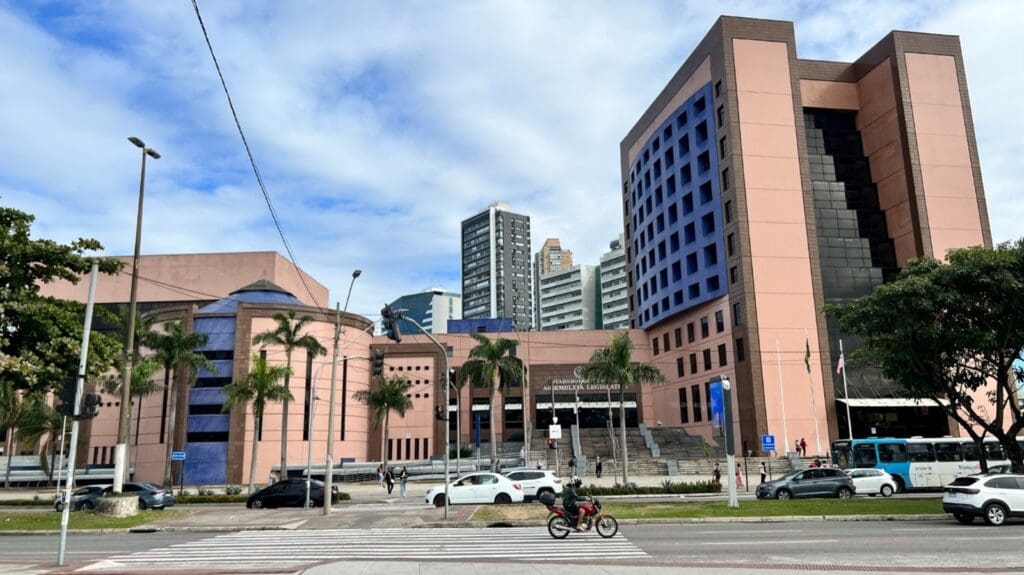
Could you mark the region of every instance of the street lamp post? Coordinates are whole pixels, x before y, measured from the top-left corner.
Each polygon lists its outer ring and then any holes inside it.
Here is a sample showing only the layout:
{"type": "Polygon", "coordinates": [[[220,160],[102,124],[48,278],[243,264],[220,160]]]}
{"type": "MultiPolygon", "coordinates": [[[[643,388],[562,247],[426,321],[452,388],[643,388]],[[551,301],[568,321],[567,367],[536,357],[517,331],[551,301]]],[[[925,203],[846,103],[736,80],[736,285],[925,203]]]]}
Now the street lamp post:
{"type": "MultiPolygon", "coordinates": [[[[321,401],[320,397],[314,394],[314,386],[310,385],[310,411],[308,423],[307,455],[306,476],[306,489],[304,509],[310,509],[311,472],[312,439],[314,430],[313,426],[315,414],[316,401],[321,401]]],[[[326,501],[330,499],[330,493],[325,491],[324,497],[326,506],[326,501]]]]}
{"type": "MultiPolygon", "coordinates": [[[[162,156],[152,148],[147,148],[142,140],[136,137],[127,138],[132,144],[141,149],[141,168],[135,236],[130,292],[129,314],[125,347],[124,368],[122,374],[121,393],[113,485],[113,493],[121,493],[124,481],[128,478],[128,464],[127,447],[130,430],[131,390],[130,385],[134,359],[135,333],[137,302],[138,269],[140,254],[144,193],[146,162],[147,156],[157,160],[162,156]]],[[[172,437],[169,441],[174,442],[172,437]]]]}
{"type": "MultiPolygon", "coordinates": [[[[339,350],[339,343],[341,331],[340,312],[338,312],[336,303],[335,329],[333,345],[331,376],[329,399],[329,414],[327,444],[325,482],[325,500],[323,508],[323,515],[329,515],[332,503],[331,498],[333,486],[333,472],[334,460],[333,456],[336,391],[336,372],[339,350]]],[[[361,270],[355,269],[352,273],[349,287],[345,302],[344,310],[347,314],[347,308],[355,280],[361,275],[361,270]]],[[[345,369],[347,376],[347,357],[345,369]]]]}

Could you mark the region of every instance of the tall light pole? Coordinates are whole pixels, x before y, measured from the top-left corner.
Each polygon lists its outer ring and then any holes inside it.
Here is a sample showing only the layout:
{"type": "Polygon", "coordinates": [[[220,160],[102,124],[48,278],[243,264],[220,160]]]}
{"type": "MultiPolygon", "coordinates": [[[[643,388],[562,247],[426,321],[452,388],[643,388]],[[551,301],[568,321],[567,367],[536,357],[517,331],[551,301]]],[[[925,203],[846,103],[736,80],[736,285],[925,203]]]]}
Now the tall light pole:
{"type": "MultiPolygon", "coordinates": [[[[331,497],[333,486],[333,470],[334,460],[333,456],[334,436],[335,405],[336,401],[336,375],[339,350],[339,342],[341,330],[341,314],[336,303],[335,329],[333,342],[332,363],[331,372],[328,417],[326,465],[325,478],[325,499],[323,507],[323,515],[329,515],[331,511],[331,497]]],[[[355,280],[361,276],[361,269],[355,269],[352,273],[349,287],[345,302],[344,310],[347,314],[347,308],[355,280]]]]}
{"type": "MultiPolygon", "coordinates": [[[[141,149],[141,169],[133,259],[130,292],[129,314],[125,347],[124,369],[122,373],[121,394],[113,486],[113,493],[121,493],[124,481],[128,479],[128,467],[127,446],[130,433],[131,383],[131,373],[133,369],[137,304],[138,269],[140,254],[144,193],[146,162],[147,156],[157,160],[162,156],[152,148],[147,148],[142,140],[134,136],[127,138],[132,144],[141,149]]],[[[173,437],[169,439],[173,444],[173,437]]]]}

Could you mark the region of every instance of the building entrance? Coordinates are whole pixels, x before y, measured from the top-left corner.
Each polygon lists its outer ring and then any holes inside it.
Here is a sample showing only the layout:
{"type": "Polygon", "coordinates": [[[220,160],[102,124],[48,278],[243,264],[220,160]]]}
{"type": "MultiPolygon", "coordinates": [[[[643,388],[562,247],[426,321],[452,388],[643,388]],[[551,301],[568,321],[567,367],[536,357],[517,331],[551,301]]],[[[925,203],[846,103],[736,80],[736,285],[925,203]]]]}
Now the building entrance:
{"type": "MultiPolygon", "coordinates": [[[[558,417],[558,423],[564,427],[576,424],[578,411],[580,428],[606,428],[609,420],[609,404],[607,394],[588,393],[579,395],[578,403],[576,395],[555,394],[553,410],[551,396],[542,396],[535,399],[534,418],[538,429],[545,428],[553,423],[553,415],[558,417]]],[[[625,393],[626,423],[628,427],[636,427],[638,423],[638,413],[635,393],[625,393]]],[[[610,405],[612,424],[619,427],[619,403],[617,395],[613,393],[610,405]]]]}

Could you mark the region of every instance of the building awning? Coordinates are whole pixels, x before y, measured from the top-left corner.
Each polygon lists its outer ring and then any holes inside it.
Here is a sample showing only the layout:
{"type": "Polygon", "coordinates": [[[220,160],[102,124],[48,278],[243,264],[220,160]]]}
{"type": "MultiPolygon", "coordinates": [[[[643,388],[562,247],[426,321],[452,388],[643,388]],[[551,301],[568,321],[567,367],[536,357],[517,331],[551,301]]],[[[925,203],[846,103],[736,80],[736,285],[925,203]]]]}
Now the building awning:
{"type": "Polygon", "coordinates": [[[932,407],[945,406],[950,404],[949,399],[939,399],[940,404],[936,405],[935,401],[931,399],[893,398],[837,398],[838,401],[846,403],[851,407],[932,407]]]}

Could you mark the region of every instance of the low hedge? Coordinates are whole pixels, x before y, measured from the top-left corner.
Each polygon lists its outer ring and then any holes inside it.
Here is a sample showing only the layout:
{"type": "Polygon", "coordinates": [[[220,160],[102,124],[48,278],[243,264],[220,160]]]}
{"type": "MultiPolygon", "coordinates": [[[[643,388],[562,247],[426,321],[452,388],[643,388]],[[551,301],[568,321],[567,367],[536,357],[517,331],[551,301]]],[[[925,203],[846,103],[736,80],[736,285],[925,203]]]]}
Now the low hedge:
{"type": "MultiPolygon", "coordinates": [[[[175,496],[175,500],[176,504],[205,504],[228,503],[244,503],[248,500],[248,495],[244,494],[231,495],[219,494],[213,495],[189,495],[175,496]]],[[[350,494],[343,492],[339,492],[339,500],[346,501],[351,500],[350,494]]]]}
{"type": "Polygon", "coordinates": [[[44,499],[14,499],[0,500],[0,506],[14,507],[29,506],[52,506],[54,503],[54,499],[44,499]]]}
{"type": "Polygon", "coordinates": [[[672,494],[717,493],[721,492],[721,484],[709,481],[695,483],[675,482],[666,482],[658,486],[638,486],[634,485],[628,486],[616,485],[611,487],[589,486],[583,487],[578,491],[582,495],[604,496],[615,495],[649,495],[672,494]]]}

